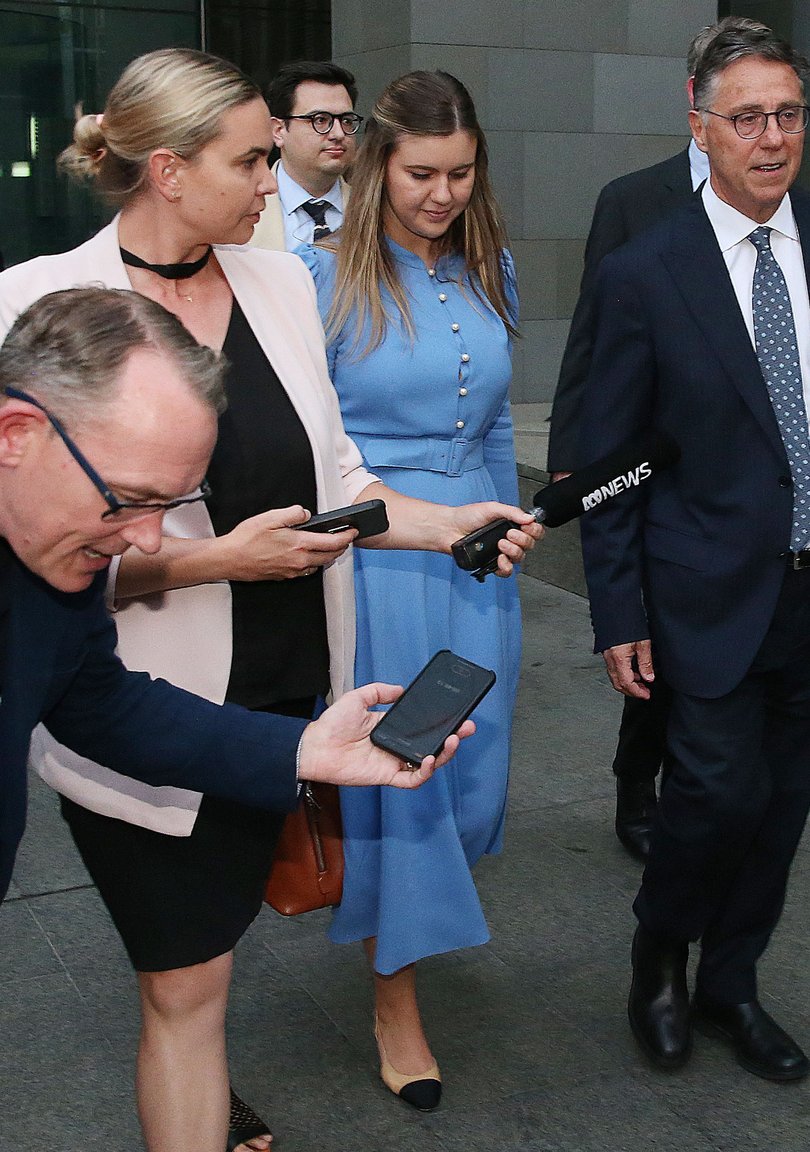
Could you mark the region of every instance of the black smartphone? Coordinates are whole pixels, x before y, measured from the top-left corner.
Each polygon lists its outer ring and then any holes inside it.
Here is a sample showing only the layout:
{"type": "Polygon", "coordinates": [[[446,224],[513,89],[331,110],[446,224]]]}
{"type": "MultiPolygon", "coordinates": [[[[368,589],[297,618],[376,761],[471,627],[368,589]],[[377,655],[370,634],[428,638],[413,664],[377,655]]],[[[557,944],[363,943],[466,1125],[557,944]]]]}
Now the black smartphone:
{"type": "Polygon", "coordinates": [[[359,538],[365,538],[385,532],[389,526],[385,502],[380,498],[317,514],[295,528],[315,532],[336,533],[351,528],[357,528],[359,538]]]}
{"type": "Polygon", "coordinates": [[[457,730],[490,689],[496,680],[495,673],[457,655],[446,649],[438,651],[389,710],[371,733],[370,739],[375,745],[417,767],[427,755],[436,756],[442,749],[446,738],[457,730]]]}
{"type": "Polygon", "coordinates": [[[521,526],[502,517],[478,529],[453,543],[451,547],[452,554],[457,565],[464,570],[469,571],[486,567],[497,561],[499,553],[498,546],[499,541],[504,538],[509,530],[521,526]]]}

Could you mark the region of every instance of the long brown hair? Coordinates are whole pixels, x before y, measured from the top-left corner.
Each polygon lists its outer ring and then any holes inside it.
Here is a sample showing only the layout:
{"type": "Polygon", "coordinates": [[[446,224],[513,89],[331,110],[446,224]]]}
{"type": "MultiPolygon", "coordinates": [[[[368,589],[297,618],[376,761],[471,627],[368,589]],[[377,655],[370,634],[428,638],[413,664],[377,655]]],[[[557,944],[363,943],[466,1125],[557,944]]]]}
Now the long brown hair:
{"type": "Polygon", "coordinates": [[[452,224],[444,238],[443,254],[458,253],[464,257],[466,274],[477,297],[500,316],[511,335],[517,335],[505,281],[503,251],[507,244],[506,233],[489,179],[487,145],[469,93],[459,80],[445,72],[413,71],[391,82],[376,101],[352,172],[352,190],[341,229],[335,238],[326,238],[321,245],[336,252],[337,267],[335,297],[326,320],[327,336],[335,336],[356,310],[358,344],[367,318],[371,317],[371,334],[363,356],[379,346],[392,319],[383,304],[382,289],[386,289],[394,300],[407,333],[414,335],[409,304],[384,231],[385,177],[388,159],[402,136],[449,136],[461,129],[470,133],[477,143],[474,187],[468,207],[452,224]]]}

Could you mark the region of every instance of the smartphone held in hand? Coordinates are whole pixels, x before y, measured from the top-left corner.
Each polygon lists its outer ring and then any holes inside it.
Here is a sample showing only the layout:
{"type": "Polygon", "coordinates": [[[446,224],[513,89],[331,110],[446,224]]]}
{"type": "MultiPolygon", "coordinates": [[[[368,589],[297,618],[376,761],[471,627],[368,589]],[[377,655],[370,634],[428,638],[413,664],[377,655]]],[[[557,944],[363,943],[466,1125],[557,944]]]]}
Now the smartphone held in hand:
{"type": "Polygon", "coordinates": [[[426,756],[438,756],[447,738],[457,730],[491,688],[496,678],[495,673],[457,655],[446,649],[438,651],[383,717],[370,736],[372,743],[417,767],[426,756]]]}
{"type": "Polygon", "coordinates": [[[385,502],[379,498],[365,502],[327,511],[313,516],[302,524],[295,526],[300,530],[327,533],[336,533],[351,528],[357,528],[359,539],[380,534],[386,531],[389,526],[385,502]]]}

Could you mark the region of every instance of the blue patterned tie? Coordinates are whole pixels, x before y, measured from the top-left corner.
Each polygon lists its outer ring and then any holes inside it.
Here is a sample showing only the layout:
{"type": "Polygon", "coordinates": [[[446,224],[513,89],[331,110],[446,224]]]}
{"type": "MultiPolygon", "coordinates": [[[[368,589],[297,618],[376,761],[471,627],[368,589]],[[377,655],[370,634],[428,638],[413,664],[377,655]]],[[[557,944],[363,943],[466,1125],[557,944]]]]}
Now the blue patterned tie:
{"type": "Polygon", "coordinates": [[[752,293],[755,345],[756,351],[791,469],[794,497],[791,549],[797,553],[807,548],[810,535],[810,435],[804,399],[800,360],[792,309],[785,277],[770,248],[770,227],[758,227],[747,237],[757,250],[752,293]]]}

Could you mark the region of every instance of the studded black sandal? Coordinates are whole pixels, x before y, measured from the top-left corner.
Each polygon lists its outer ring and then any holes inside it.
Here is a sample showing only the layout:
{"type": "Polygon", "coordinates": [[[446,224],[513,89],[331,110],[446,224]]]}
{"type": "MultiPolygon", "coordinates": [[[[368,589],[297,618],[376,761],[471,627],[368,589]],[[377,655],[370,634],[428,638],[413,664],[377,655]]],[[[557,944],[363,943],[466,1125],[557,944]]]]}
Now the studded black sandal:
{"type": "Polygon", "coordinates": [[[247,1141],[270,1133],[269,1126],[243,1101],[230,1089],[230,1111],[228,1136],[226,1152],[231,1152],[247,1141]]]}

